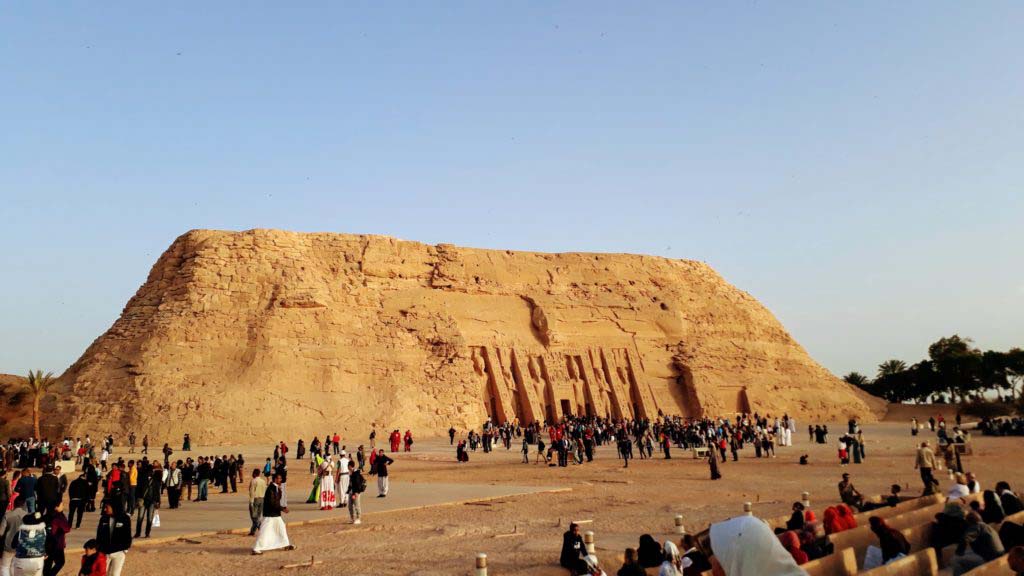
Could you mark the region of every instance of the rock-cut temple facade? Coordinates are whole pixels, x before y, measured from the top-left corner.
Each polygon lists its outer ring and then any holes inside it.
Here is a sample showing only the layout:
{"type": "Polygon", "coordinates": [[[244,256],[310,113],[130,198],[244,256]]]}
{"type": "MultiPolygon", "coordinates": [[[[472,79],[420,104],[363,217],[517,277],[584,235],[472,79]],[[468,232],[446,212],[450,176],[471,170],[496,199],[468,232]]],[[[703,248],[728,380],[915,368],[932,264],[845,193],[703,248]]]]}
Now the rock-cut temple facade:
{"type": "Polygon", "coordinates": [[[411,430],[423,436],[479,427],[486,419],[526,423],[579,415],[626,418],[666,415],[714,416],[748,412],[825,420],[855,415],[870,419],[881,403],[844,383],[815,362],[763,305],[700,262],[636,255],[571,253],[549,254],[427,245],[378,236],[253,230],[242,232],[195,230],[182,235],[163,254],[117,320],[59,380],[58,406],[67,433],[96,435],[130,430],[172,440],[187,432],[200,441],[291,440],[329,431],[362,437],[372,428],[411,430]]]}

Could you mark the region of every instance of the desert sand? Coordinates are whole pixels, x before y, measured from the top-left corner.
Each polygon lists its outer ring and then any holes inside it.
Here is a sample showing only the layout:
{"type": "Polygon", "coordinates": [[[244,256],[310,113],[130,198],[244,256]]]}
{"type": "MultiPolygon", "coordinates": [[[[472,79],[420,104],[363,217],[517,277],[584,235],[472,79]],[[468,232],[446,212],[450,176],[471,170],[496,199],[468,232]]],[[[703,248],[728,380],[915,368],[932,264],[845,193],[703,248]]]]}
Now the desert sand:
{"type": "MultiPolygon", "coordinates": [[[[473,453],[469,464],[457,464],[446,441],[435,440],[418,443],[413,454],[398,453],[393,470],[392,494],[396,497],[414,484],[466,485],[467,499],[480,485],[570,489],[566,491],[499,497],[485,502],[446,504],[388,512],[368,510],[362,526],[350,526],[343,511],[311,513],[327,521],[288,528],[297,549],[250,557],[251,537],[234,534],[196,536],[198,543],[176,542],[138,546],[128,557],[131,574],[157,574],[182,563],[201,568],[208,576],[278,572],[283,564],[305,561],[314,556],[325,563],[296,573],[315,574],[442,576],[470,574],[476,553],[487,553],[492,575],[563,575],[557,564],[561,535],[570,520],[593,520],[583,528],[595,531],[599,558],[611,574],[618,569],[622,548],[635,545],[640,534],[650,533],[660,540],[672,536],[674,514],[682,514],[690,532],[702,531],[709,523],[740,514],[743,501],[753,502],[755,514],[766,518],[781,515],[807,490],[816,511],[838,501],[836,485],[843,470],[851,473],[856,486],[865,494],[884,493],[893,482],[906,486],[908,495],[920,493],[920,481],[913,467],[914,442],[928,436],[910,437],[908,422],[865,423],[866,462],[840,468],[833,445],[812,445],[805,434],[796,435],[794,447],[780,448],[776,459],[756,459],[748,447],[738,461],[722,465],[723,480],[710,482],[706,463],[677,450],[672,459],[635,460],[624,470],[609,446],[601,448],[594,463],[564,468],[519,463],[518,445],[489,454],[473,453]],[[810,466],[798,466],[797,459],[803,452],[810,455],[810,466]]],[[[1006,479],[1014,486],[1024,481],[1024,461],[1006,456],[1020,447],[1019,439],[974,437],[975,455],[965,459],[965,468],[976,472],[985,487],[1006,479]]],[[[237,528],[247,527],[244,505],[240,498],[232,520],[237,528]]],[[[291,476],[305,488],[310,480],[297,462],[291,476]]],[[[371,480],[367,502],[375,504],[375,489],[371,480]]],[[[843,430],[843,423],[830,423],[830,431],[843,430]]],[[[187,513],[197,505],[190,504],[181,511],[187,513]]],[[[462,500],[454,489],[451,500],[462,500]]],[[[950,484],[943,474],[943,489],[950,484]]]]}

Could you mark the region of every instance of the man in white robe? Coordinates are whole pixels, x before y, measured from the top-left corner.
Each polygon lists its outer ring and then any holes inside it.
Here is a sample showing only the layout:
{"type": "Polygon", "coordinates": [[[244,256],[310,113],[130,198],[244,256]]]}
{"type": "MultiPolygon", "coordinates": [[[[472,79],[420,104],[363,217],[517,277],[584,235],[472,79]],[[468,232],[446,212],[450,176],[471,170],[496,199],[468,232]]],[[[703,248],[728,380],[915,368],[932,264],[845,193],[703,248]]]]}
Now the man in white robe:
{"type": "Polygon", "coordinates": [[[339,472],[339,485],[337,490],[340,500],[339,507],[347,506],[348,500],[348,491],[350,479],[348,463],[351,462],[346,451],[342,450],[338,466],[339,472]]]}
{"type": "Polygon", "coordinates": [[[283,489],[281,482],[282,478],[280,474],[275,474],[272,482],[267,488],[263,501],[263,515],[256,541],[252,550],[252,555],[259,555],[268,550],[285,549],[290,550],[294,549],[288,538],[286,527],[281,515],[289,511],[287,507],[281,505],[283,489]]]}

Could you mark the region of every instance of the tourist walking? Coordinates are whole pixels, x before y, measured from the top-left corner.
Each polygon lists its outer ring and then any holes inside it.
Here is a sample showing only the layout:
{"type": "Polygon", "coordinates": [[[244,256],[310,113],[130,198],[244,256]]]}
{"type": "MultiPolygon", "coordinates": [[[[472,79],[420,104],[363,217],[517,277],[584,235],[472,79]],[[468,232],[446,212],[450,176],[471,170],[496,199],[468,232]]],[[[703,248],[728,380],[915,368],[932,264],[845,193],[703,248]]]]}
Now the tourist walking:
{"type": "Polygon", "coordinates": [[[68,518],[64,514],[63,504],[61,501],[52,511],[47,522],[49,526],[46,544],[46,556],[43,566],[43,576],[58,576],[65,563],[66,536],[71,528],[68,518]]]}
{"type": "Polygon", "coordinates": [[[89,486],[85,474],[82,474],[69,484],[68,492],[69,502],[69,522],[73,523],[75,529],[80,528],[81,523],[86,507],[87,500],[89,492],[89,486]]]}
{"type": "Polygon", "coordinates": [[[149,539],[153,523],[153,518],[160,504],[162,484],[162,471],[157,461],[157,466],[146,476],[144,480],[140,479],[141,484],[139,488],[136,518],[135,539],[140,537],[143,522],[145,517],[145,537],[149,539]]]}
{"type": "Polygon", "coordinates": [[[347,489],[348,510],[352,524],[361,524],[361,496],[366,488],[366,481],[361,471],[355,468],[354,462],[348,461],[349,481],[347,489]]]}
{"type": "Polygon", "coordinates": [[[262,518],[263,504],[265,494],[268,486],[265,478],[261,475],[260,470],[257,468],[252,471],[252,480],[249,487],[249,510],[251,521],[250,536],[255,535],[260,526],[262,518]]]}
{"type": "Polygon", "coordinates": [[[933,451],[930,449],[928,441],[923,441],[917,451],[915,463],[915,469],[919,470],[922,481],[924,485],[923,495],[933,494],[939,482],[933,477],[933,471],[936,463],[933,451]]]}
{"type": "Polygon", "coordinates": [[[268,487],[264,495],[263,506],[263,515],[256,541],[252,550],[252,555],[259,555],[268,550],[285,549],[291,550],[295,548],[289,541],[285,524],[281,517],[282,513],[288,513],[288,507],[282,505],[283,490],[282,485],[282,475],[275,473],[272,482],[268,487]]]}
{"type": "Polygon", "coordinates": [[[107,557],[98,550],[98,545],[96,539],[88,539],[83,546],[83,556],[81,560],[81,566],[77,576],[106,576],[107,557]]]}
{"type": "Polygon", "coordinates": [[[12,575],[19,576],[37,576],[43,573],[45,561],[46,536],[47,532],[41,513],[35,512],[24,517],[21,524],[14,533],[15,551],[10,570],[12,575]]]}
{"type": "Polygon", "coordinates": [[[123,512],[115,510],[114,503],[105,500],[102,504],[102,514],[97,527],[96,539],[98,550],[104,554],[106,558],[108,576],[120,576],[126,560],[126,552],[132,546],[131,518],[123,512]]]}
{"type": "Polygon", "coordinates": [[[395,462],[381,451],[377,456],[374,466],[376,470],[378,490],[378,498],[383,498],[387,496],[389,491],[389,476],[388,465],[395,462]]]}
{"type": "Polygon", "coordinates": [[[10,576],[11,568],[15,554],[14,539],[27,513],[25,506],[25,496],[18,495],[14,498],[12,510],[7,510],[0,521],[0,535],[3,539],[0,548],[0,573],[4,576],[10,576]]]}
{"type": "Polygon", "coordinates": [[[708,460],[711,480],[717,480],[722,478],[719,468],[716,453],[714,449],[708,449],[708,460]]]}

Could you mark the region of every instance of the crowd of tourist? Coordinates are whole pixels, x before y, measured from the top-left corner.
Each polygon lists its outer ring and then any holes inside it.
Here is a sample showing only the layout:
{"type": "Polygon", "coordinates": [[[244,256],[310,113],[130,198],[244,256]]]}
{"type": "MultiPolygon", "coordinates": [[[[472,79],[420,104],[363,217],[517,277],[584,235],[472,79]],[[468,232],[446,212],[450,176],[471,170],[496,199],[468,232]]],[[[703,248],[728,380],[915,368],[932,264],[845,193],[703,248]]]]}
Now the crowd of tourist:
{"type": "Polygon", "coordinates": [[[1016,417],[999,417],[997,418],[983,418],[977,427],[983,435],[998,436],[1020,436],[1024,435],[1024,418],[1016,417]]]}
{"type": "MultiPolygon", "coordinates": [[[[747,515],[716,524],[699,536],[684,534],[678,545],[670,540],[660,543],[650,534],[640,536],[638,546],[624,550],[624,561],[616,576],[645,575],[648,568],[657,568],[659,576],[698,576],[709,570],[720,570],[728,576],[755,574],[761,576],[785,576],[806,573],[799,567],[837,552],[828,536],[859,528],[855,509],[864,512],[897,505],[903,502],[898,485],[894,485],[890,494],[868,503],[852,486],[849,474],[844,474],[838,488],[843,501],[857,495],[857,505],[843,503],[825,508],[821,520],[801,502],[793,502],[792,513],[784,523],[773,530],[767,522],[747,515]]],[[[997,482],[994,490],[982,490],[976,479],[962,474],[954,480],[942,512],[936,515],[929,545],[938,551],[947,546],[955,546],[950,566],[954,576],[959,576],[1010,551],[1010,564],[1017,572],[1024,568],[1024,527],[1005,518],[1024,510],[1024,506],[1006,481],[997,482]],[[982,499],[967,497],[980,492],[982,499]]],[[[881,516],[872,515],[867,518],[868,529],[878,540],[867,549],[863,570],[895,561],[910,554],[912,549],[906,537],[881,516]]],[[[605,576],[606,572],[592,551],[588,550],[576,524],[571,524],[563,536],[559,563],[573,576],[605,576]]]]}
{"type": "MultiPolygon", "coordinates": [[[[777,418],[755,414],[740,414],[733,418],[689,418],[660,415],[652,420],[647,418],[623,419],[569,416],[556,423],[532,423],[523,427],[517,421],[495,424],[489,420],[482,425],[480,433],[472,430],[456,445],[456,461],[469,462],[469,454],[480,448],[486,454],[498,446],[510,451],[514,442],[521,444],[522,462],[562,467],[592,462],[597,448],[607,445],[615,447],[616,455],[626,468],[634,458],[646,459],[655,458],[655,446],[663,459],[671,459],[673,449],[699,451],[707,460],[712,480],[721,478],[720,465],[730,457],[735,462],[744,446],[753,446],[755,458],[776,458],[776,446],[792,446],[797,421],[787,415],[777,418]],[[535,458],[530,458],[530,452],[535,446],[535,458]]],[[[452,427],[449,431],[450,445],[455,443],[456,431],[452,427]]]]}
{"type": "MultiPolygon", "coordinates": [[[[90,437],[53,443],[34,439],[12,440],[0,447],[0,534],[3,538],[0,575],[54,576],[63,568],[66,536],[99,508],[95,536],[85,543],[80,574],[120,574],[133,539],[149,537],[154,526],[159,526],[159,511],[165,494],[168,508],[209,501],[210,493],[245,493],[246,464],[243,455],[206,455],[176,459],[167,443],[151,460],[148,435],[136,460],[136,435],[130,434],[127,454],[114,454],[114,438],[107,436],[95,444],[90,437]]],[[[556,423],[485,422],[478,432],[469,430],[456,447],[457,462],[466,462],[472,452],[521,446],[522,462],[563,467],[590,463],[599,447],[613,447],[624,467],[635,457],[671,459],[673,450],[687,450],[706,456],[712,479],[721,478],[720,463],[739,460],[743,448],[752,447],[755,458],[775,458],[777,446],[792,445],[796,422],[786,414],[779,418],[755,414],[724,418],[686,418],[660,415],[653,419],[566,418],[556,423]]],[[[899,484],[882,498],[868,499],[855,488],[848,472],[837,485],[841,503],[824,509],[820,519],[800,502],[794,503],[791,516],[774,531],[764,522],[745,516],[713,525],[704,540],[685,534],[678,543],[641,536],[638,547],[625,550],[625,562],[617,574],[629,576],[654,567],[664,576],[699,574],[713,567],[731,576],[755,573],[770,575],[800,574],[800,565],[834,553],[828,535],[857,528],[856,514],[903,502],[899,484]]],[[[938,491],[936,472],[945,466],[956,472],[945,494],[948,503],[936,519],[931,544],[938,549],[955,543],[953,570],[956,576],[1012,550],[1017,557],[1024,542],[1024,527],[1005,518],[1024,509],[1006,481],[986,491],[971,472],[963,472],[956,448],[969,438],[958,425],[949,430],[940,418],[927,424],[935,432],[941,455],[936,457],[928,441],[920,442],[915,461],[926,495],[938,491]]],[[[297,460],[309,456],[313,487],[306,501],[322,509],[347,508],[351,523],[361,524],[361,498],[367,487],[364,472],[377,478],[377,497],[388,497],[391,457],[377,446],[375,429],[369,435],[370,453],[361,444],[351,454],[337,433],[295,442],[297,460]]],[[[254,553],[292,548],[282,516],[289,512],[287,487],[290,446],[284,442],[277,443],[261,468],[252,468],[247,491],[254,553]]],[[[560,563],[573,574],[604,575],[604,570],[582,540],[575,524],[564,535],[560,563]]],[[[905,537],[881,516],[869,516],[867,524],[878,539],[875,562],[885,564],[911,552],[905,537]]],[[[854,419],[837,441],[839,465],[858,464],[866,457],[863,431],[854,419]]],[[[389,432],[386,441],[391,452],[412,451],[412,433],[389,432]]],[[[828,444],[829,429],[824,425],[809,425],[809,441],[828,444]]],[[[456,445],[456,429],[448,430],[450,445],[456,445]]],[[[191,441],[186,434],[181,450],[191,451],[191,441]]],[[[913,421],[914,434],[924,427],[913,421]]]]}

